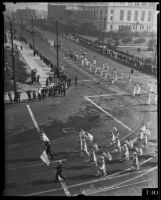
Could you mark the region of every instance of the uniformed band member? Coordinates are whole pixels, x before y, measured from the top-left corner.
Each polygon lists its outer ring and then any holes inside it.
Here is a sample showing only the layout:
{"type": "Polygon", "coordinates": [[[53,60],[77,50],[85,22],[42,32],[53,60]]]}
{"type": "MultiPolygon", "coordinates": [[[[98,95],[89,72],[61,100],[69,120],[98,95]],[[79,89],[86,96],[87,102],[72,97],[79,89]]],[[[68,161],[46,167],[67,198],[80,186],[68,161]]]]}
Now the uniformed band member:
{"type": "Polygon", "coordinates": [[[104,156],[101,156],[100,158],[100,162],[98,166],[98,169],[96,175],[97,177],[100,173],[103,174],[103,176],[106,176],[107,175],[106,170],[105,160],[104,156]]]}
{"type": "Polygon", "coordinates": [[[121,162],[123,160],[129,160],[129,151],[127,145],[128,144],[124,144],[122,150],[121,162]]]}
{"type": "Polygon", "coordinates": [[[117,151],[121,152],[121,145],[120,141],[118,137],[116,137],[116,141],[115,145],[116,147],[115,151],[119,150],[117,151]]]}
{"type": "Polygon", "coordinates": [[[44,142],[46,149],[45,150],[47,155],[51,157],[51,159],[53,159],[53,155],[51,151],[50,141],[49,138],[48,138],[43,130],[44,129],[41,129],[42,139],[44,142]]]}
{"type": "Polygon", "coordinates": [[[56,167],[55,167],[57,171],[56,170],[55,182],[58,182],[58,176],[64,180],[65,182],[65,179],[63,175],[62,174],[62,167],[63,169],[62,162],[60,161],[58,161],[58,163],[56,167]]]}
{"type": "Polygon", "coordinates": [[[99,165],[97,163],[97,159],[94,149],[92,149],[90,153],[90,161],[89,166],[93,164],[96,166],[99,165]]]}
{"type": "Polygon", "coordinates": [[[78,140],[79,150],[81,153],[83,149],[83,145],[82,136],[80,133],[78,136],[78,140]]]}
{"type": "Polygon", "coordinates": [[[138,170],[139,170],[139,166],[138,157],[136,152],[134,152],[133,156],[131,169],[138,170]]]}
{"type": "Polygon", "coordinates": [[[112,130],[111,131],[110,141],[110,145],[111,145],[115,144],[116,140],[116,138],[112,130]]]}
{"type": "Polygon", "coordinates": [[[88,157],[90,154],[88,151],[86,141],[83,137],[82,142],[83,142],[82,147],[82,155],[86,154],[88,157]]]}
{"type": "Polygon", "coordinates": [[[108,150],[104,150],[106,151],[103,151],[103,156],[109,160],[107,161],[111,161],[112,160],[112,156],[108,150]]]}

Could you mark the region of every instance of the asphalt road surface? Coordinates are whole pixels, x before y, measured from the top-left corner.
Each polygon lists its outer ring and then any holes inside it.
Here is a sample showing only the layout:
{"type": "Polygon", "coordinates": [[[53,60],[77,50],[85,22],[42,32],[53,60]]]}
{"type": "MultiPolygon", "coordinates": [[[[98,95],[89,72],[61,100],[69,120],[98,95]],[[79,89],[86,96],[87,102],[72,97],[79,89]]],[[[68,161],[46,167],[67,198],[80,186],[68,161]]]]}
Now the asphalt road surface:
{"type": "MultiPolygon", "coordinates": [[[[66,73],[73,79],[76,74],[78,78],[78,84],[75,86],[73,82],[65,97],[56,97],[53,99],[48,99],[43,102],[29,103],[37,121],[44,130],[52,142],[52,148],[54,155],[54,162],[48,167],[40,161],[40,155],[44,148],[35,129],[26,107],[26,103],[14,105],[6,105],[5,110],[5,129],[6,177],[6,185],[4,195],[35,195],[66,196],[64,185],[59,182],[55,184],[55,167],[57,160],[63,160],[63,174],[67,180],[65,182],[71,195],[74,196],[83,193],[86,195],[126,195],[141,196],[141,189],[145,187],[158,187],[158,176],[157,159],[151,156],[156,149],[157,145],[157,108],[156,104],[146,105],[148,85],[150,81],[154,83],[156,92],[156,83],[157,81],[155,77],[148,76],[139,72],[135,72],[135,77],[131,84],[141,83],[144,90],[143,94],[138,97],[132,96],[132,85],[128,84],[128,79],[119,80],[113,85],[89,72],[67,58],[63,58],[60,53],[60,61],[64,66],[66,73]],[[140,170],[136,172],[128,170],[131,165],[131,161],[119,162],[121,154],[117,153],[113,153],[113,162],[106,162],[107,172],[107,177],[95,177],[96,169],[94,166],[88,167],[89,159],[86,157],[81,158],[78,152],[77,137],[80,127],[88,131],[94,135],[98,144],[99,148],[107,149],[112,152],[113,147],[109,146],[110,129],[115,125],[120,132],[120,138],[122,143],[128,137],[135,138],[139,129],[143,123],[150,123],[151,136],[148,136],[148,148],[144,150],[144,155],[139,156],[140,170]],[[69,132],[64,131],[65,128],[69,128],[69,132]],[[99,95],[104,93],[104,97],[99,95]]],[[[52,61],[56,63],[56,50],[48,45],[46,41],[36,39],[36,48],[44,55],[52,61]]],[[[122,72],[129,75],[130,69],[98,54],[88,50],[87,54],[92,59],[95,54],[99,63],[107,60],[110,66],[110,72],[115,67],[117,71],[122,72]]],[[[62,46],[73,48],[82,48],[82,47],[61,37],[62,46]]],[[[28,40],[32,39],[30,34],[26,33],[28,40]]],[[[48,36],[53,38],[53,34],[46,32],[48,36]]],[[[130,151],[130,156],[134,153],[130,151]]]]}

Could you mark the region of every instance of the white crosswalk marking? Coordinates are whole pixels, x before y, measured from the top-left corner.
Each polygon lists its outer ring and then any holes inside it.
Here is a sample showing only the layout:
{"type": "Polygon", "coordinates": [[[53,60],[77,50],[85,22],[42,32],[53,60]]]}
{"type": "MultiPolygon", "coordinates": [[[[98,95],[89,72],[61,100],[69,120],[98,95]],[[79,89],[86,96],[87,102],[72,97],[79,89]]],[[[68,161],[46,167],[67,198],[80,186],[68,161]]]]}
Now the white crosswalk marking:
{"type": "Polygon", "coordinates": [[[58,177],[58,178],[64,191],[66,196],[71,196],[71,193],[70,193],[68,188],[64,180],[59,176],[58,177]]]}

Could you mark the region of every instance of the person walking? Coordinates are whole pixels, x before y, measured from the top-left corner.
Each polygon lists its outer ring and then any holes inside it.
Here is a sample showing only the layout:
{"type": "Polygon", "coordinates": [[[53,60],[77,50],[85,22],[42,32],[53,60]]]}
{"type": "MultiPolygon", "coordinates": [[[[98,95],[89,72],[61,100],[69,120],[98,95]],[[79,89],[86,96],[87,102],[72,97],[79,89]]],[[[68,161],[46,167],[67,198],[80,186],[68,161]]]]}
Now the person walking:
{"type": "Polygon", "coordinates": [[[59,177],[65,181],[65,179],[63,175],[62,174],[63,165],[62,167],[62,161],[58,161],[58,163],[56,167],[55,166],[56,169],[55,182],[58,182],[59,177]]]}
{"type": "Polygon", "coordinates": [[[9,90],[8,95],[9,99],[11,104],[12,104],[12,96],[10,91],[9,90]]]}

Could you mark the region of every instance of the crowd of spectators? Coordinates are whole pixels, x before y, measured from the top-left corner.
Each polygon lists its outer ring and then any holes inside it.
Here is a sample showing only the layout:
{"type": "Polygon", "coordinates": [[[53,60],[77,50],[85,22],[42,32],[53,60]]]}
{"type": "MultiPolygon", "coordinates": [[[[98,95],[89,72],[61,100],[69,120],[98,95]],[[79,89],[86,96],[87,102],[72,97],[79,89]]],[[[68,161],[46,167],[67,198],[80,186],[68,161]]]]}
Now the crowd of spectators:
{"type": "Polygon", "coordinates": [[[64,37],[70,40],[74,41],[79,44],[86,47],[98,52],[99,53],[103,55],[107,56],[113,59],[117,60],[117,62],[119,62],[137,70],[151,73],[152,74],[157,75],[157,69],[152,63],[148,62],[147,61],[135,56],[131,55],[127,53],[121,52],[117,50],[113,50],[108,48],[104,46],[101,46],[97,44],[86,39],[80,38],[81,37],[76,37],[71,34],[63,34],[64,37]]]}

